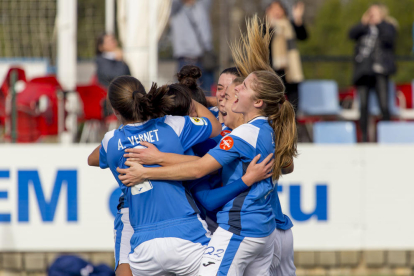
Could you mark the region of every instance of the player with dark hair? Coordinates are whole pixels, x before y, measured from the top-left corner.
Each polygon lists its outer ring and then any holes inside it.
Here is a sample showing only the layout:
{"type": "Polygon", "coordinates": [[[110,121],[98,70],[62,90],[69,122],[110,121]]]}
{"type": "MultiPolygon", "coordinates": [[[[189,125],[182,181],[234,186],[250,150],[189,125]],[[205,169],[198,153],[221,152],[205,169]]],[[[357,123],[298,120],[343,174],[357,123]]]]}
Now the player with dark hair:
{"type": "Polygon", "coordinates": [[[146,168],[130,161],[125,164],[132,166],[128,169],[118,169],[120,180],[125,184],[132,187],[144,179],[158,179],[181,180],[196,179],[223,167],[223,182],[227,184],[243,175],[246,166],[257,154],[261,154],[262,158],[274,154],[275,161],[273,167],[272,177],[256,183],[250,188],[226,204],[217,215],[219,227],[213,236],[205,253],[199,275],[268,275],[273,256],[276,224],[269,195],[274,189],[273,182],[279,179],[283,169],[290,167],[296,154],[296,145],[297,137],[294,111],[292,105],[285,99],[283,82],[274,72],[268,62],[268,47],[271,34],[267,31],[263,39],[263,27],[255,17],[248,25],[248,34],[242,37],[242,43],[234,45],[232,49],[233,56],[237,66],[242,75],[247,77],[242,84],[236,87],[236,99],[232,105],[232,111],[243,114],[243,124],[221,140],[220,144],[203,157],[193,162],[182,163],[174,166],[153,168],[146,168]]]}

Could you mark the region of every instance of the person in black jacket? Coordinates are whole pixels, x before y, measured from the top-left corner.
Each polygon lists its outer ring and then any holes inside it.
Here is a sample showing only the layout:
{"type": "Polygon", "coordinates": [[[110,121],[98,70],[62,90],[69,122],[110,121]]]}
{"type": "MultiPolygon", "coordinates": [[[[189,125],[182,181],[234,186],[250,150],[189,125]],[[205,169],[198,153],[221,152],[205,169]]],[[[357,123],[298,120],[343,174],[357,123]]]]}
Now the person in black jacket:
{"type": "Polygon", "coordinates": [[[304,3],[302,2],[297,3],[293,8],[292,13],[293,20],[288,20],[288,11],[281,1],[272,1],[266,10],[266,14],[269,21],[274,32],[270,45],[270,62],[272,67],[279,76],[281,76],[286,88],[286,95],[288,99],[297,111],[298,100],[298,84],[304,79],[299,52],[296,46],[296,39],[301,40],[306,40],[308,36],[306,29],[303,23],[304,3]]]}
{"type": "Polygon", "coordinates": [[[96,61],[98,82],[107,88],[110,82],[115,78],[119,76],[126,75],[131,75],[128,65],[123,61],[123,55],[122,50],[118,47],[118,43],[115,37],[110,34],[104,33],[97,38],[96,52],[96,61]]]}
{"type": "Polygon", "coordinates": [[[362,132],[362,142],[368,142],[368,99],[370,89],[374,87],[379,102],[382,114],[382,120],[390,120],[390,115],[388,105],[388,84],[389,76],[396,72],[394,53],[397,30],[396,29],[397,23],[394,18],[389,17],[387,7],[381,4],[372,4],[362,17],[361,22],[351,28],[349,32],[349,37],[356,41],[354,60],[354,66],[353,83],[356,87],[360,98],[360,125],[362,132]]]}

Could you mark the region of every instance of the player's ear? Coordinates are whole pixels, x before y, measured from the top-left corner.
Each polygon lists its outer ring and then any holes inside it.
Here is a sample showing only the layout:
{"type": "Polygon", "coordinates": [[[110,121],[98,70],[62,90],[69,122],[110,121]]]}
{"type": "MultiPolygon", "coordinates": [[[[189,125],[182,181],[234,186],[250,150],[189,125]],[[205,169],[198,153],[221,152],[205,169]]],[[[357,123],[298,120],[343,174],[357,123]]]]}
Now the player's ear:
{"type": "Polygon", "coordinates": [[[262,99],[256,99],[254,102],[254,107],[259,108],[263,107],[264,103],[262,99]]]}

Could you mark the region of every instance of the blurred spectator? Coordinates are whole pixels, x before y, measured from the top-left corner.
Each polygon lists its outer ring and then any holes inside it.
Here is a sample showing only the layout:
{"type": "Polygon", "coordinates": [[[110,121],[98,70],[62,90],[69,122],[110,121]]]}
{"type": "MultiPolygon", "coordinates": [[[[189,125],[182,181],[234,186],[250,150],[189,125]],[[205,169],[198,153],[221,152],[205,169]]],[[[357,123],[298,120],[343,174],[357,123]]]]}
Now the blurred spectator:
{"type": "Polygon", "coordinates": [[[111,34],[104,33],[97,38],[96,52],[96,58],[97,72],[98,82],[104,86],[108,88],[110,82],[115,78],[119,76],[126,75],[130,75],[130,71],[128,66],[123,60],[123,52],[119,47],[116,38],[111,34]]]}
{"type": "Polygon", "coordinates": [[[305,7],[303,2],[297,3],[293,8],[292,13],[293,19],[291,22],[288,17],[289,13],[285,5],[280,1],[272,1],[268,6],[266,10],[266,14],[269,21],[274,32],[270,46],[270,63],[277,74],[282,77],[283,80],[286,87],[286,93],[288,100],[292,103],[296,112],[298,103],[298,84],[304,79],[299,51],[296,46],[296,39],[303,40],[307,39],[307,32],[303,22],[303,16],[305,7]]]}
{"type": "Polygon", "coordinates": [[[216,58],[213,51],[211,30],[209,14],[211,4],[211,0],[173,0],[170,19],[170,23],[172,35],[173,49],[173,56],[178,60],[178,70],[187,65],[195,65],[202,69],[202,75],[200,79],[201,87],[206,91],[211,91],[211,87],[214,82],[214,72],[216,65],[216,58]]]}
{"type": "Polygon", "coordinates": [[[389,76],[396,72],[396,68],[394,54],[396,34],[397,21],[389,16],[387,7],[381,4],[372,4],[369,8],[363,15],[360,23],[352,27],[349,33],[349,37],[356,41],[354,57],[354,69],[353,82],[357,89],[360,99],[360,109],[361,111],[360,124],[362,132],[362,142],[368,142],[368,98],[370,89],[374,88],[376,92],[381,110],[383,120],[390,120],[390,115],[388,105],[388,84],[389,76]]]}

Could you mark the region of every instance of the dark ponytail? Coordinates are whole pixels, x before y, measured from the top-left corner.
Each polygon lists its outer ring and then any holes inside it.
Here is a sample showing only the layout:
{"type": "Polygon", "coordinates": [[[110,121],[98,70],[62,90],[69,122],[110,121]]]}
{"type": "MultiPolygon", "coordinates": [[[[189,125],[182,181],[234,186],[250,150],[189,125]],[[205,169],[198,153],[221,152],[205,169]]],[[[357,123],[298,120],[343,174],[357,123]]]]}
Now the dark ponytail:
{"type": "Polygon", "coordinates": [[[207,107],[207,100],[204,91],[198,86],[197,81],[202,75],[201,69],[199,67],[192,65],[185,65],[185,67],[184,65],[178,74],[177,72],[177,78],[180,84],[181,84],[187,87],[191,90],[191,95],[192,99],[193,99],[204,106],[207,107]]]}
{"type": "Polygon", "coordinates": [[[167,94],[174,97],[174,99],[173,97],[174,103],[172,107],[165,113],[168,115],[181,116],[185,116],[190,114],[190,110],[192,105],[191,91],[187,86],[177,83],[175,84],[168,85],[168,90],[167,94]]]}
{"type": "Polygon", "coordinates": [[[170,115],[169,111],[174,105],[174,96],[169,94],[169,87],[166,85],[157,88],[157,86],[154,82],[149,92],[148,93],[148,97],[151,103],[153,118],[160,117],[167,115],[170,115]]]}
{"type": "Polygon", "coordinates": [[[161,116],[163,116],[163,110],[167,109],[172,103],[171,97],[167,96],[165,89],[158,89],[156,84],[153,83],[149,93],[147,94],[141,82],[135,78],[130,76],[121,76],[114,79],[110,84],[108,90],[108,98],[113,108],[118,111],[125,120],[131,122],[144,121],[161,116]]]}

